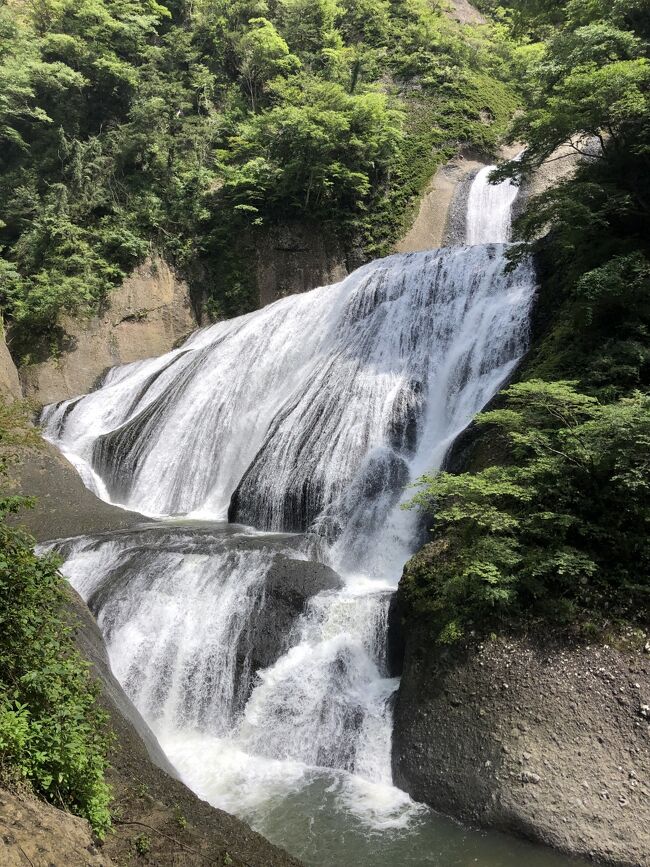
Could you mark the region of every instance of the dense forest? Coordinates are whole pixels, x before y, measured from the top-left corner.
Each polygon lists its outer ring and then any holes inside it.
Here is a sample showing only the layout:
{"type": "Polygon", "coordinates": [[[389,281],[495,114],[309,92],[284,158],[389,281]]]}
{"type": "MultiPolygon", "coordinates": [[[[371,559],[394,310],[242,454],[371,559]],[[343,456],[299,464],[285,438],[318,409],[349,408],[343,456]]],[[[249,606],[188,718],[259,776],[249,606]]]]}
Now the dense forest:
{"type": "MultiPolygon", "coordinates": [[[[516,0],[481,4],[489,24],[462,28],[433,0],[40,0],[0,4],[0,306],[17,342],[53,332],[60,311],[91,311],[152,249],[163,253],[202,295],[213,319],[254,308],[249,246],[272,225],[308,220],[371,257],[387,253],[436,167],[465,147],[493,156],[506,136],[528,147],[521,161],[504,164],[495,175],[525,180],[545,160],[562,159],[561,144],[584,157],[574,175],[532,201],[518,223],[515,256],[536,255],[541,283],[532,349],[515,381],[475,423],[476,466],[423,479],[411,505],[431,514],[432,540],[408,565],[403,584],[409,614],[426,620],[438,641],[550,623],[590,637],[647,621],[650,599],[650,398],[650,62],[650,14],[646,0],[516,0]]],[[[26,503],[9,494],[0,503],[0,781],[18,778],[52,801],[87,817],[100,835],[108,829],[110,795],[104,781],[108,739],[87,673],[73,646],[54,559],[36,559],[30,540],[5,519],[26,503]]],[[[16,449],[33,435],[19,409],[0,416],[1,474],[16,449]]]]}
{"type": "Polygon", "coordinates": [[[650,258],[650,125],[648,44],[650,13],[646,3],[573,0],[564,4],[521,1],[494,10],[525,47],[527,60],[523,82],[526,110],[515,119],[509,137],[528,143],[523,160],[503,165],[495,176],[525,178],[541,163],[578,151],[583,157],[576,174],[530,202],[517,227],[522,242],[516,255],[536,254],[541,280],[534,345],[517,378],[493,409],[476,419],[484,449],[473,472],[425,478],[413,504],[435,514],[434,540],[410,565],[405,585],[415,610],[429,614],[443,640],[452,640],[475,628],[494,630],[552,622],[589,635],[613,630],[628,622],[645,625],[650,607],[650,548],[646,531],[650,514],[650,258]]]}
{"type": "Polygon", "coordinates": [[[508,40],[501,24],[470,32],[443,14],[440,3],[423,0],[207,0],[162,4],[148,0],[108,0],[12,2],[0,6],[0,179],[1,306],[15,329],[51,331],[60,309],[79,310],[96,305],[153,247],[168,257],[206,299],[210,316],[232,315],[254,309],[250,245],[269,227],[289,220],[309,221],[360,250],[361,259],[385,253],[402,227],[406,213],[436,167],[463,143],[492,153],[517,105],[508,40]]]}

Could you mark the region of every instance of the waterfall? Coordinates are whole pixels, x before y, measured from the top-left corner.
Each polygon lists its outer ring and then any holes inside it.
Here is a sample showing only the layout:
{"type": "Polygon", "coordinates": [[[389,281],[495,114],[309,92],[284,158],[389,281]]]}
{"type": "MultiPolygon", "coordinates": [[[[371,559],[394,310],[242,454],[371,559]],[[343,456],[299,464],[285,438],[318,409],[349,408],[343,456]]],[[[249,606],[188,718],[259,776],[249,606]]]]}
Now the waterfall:
{"type": "Polygon", "coordinates": [[[65,453],[98,497],[166,521],[147,529],[61,542],[65,573],[89,603],[103,631],[114,671],[190,786],[213,803],[257,820],[265,806],[317,779],[336,778],[338,805],[383,828],[402,825],[418,808],[392,785],[390,767],[391,697],[397,685],[386,670],[386,622],[389,600],[418,535],[414,515],[401,509],[411,481],[440,465],[449,446],[510,374],[526,349],[535,280],[530,262],[509,269],[506,257],[511,205],[516,191],[510,183],[487,185],[488,167],[474,181],[467,206],[467,240],[471,246],[392,256],[365,265],[338,284],[283,299],[257,312],[205,328],[168,355],[112,369],[94,393],[44,409],[44,435],[65,453]]]}
{"type": "Polygon", "coordinates": [[[511,211],[519,189],[510,179],[498,185],[490,184],[489,179],[496,166],[487,166],[479,171],[470,189],[467,208],[466,241],[468,245],[477,245],[495,242],[509,242],[511,233],[511,211]]]}

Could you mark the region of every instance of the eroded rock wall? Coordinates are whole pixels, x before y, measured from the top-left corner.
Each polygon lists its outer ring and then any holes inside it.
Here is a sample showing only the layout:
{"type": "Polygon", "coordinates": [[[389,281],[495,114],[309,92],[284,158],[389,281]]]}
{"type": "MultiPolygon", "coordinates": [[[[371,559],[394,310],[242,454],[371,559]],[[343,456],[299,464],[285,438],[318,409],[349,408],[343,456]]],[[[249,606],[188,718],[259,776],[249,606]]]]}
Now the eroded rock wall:
{"type": "Polygon", "coordinates": [[[87,822],[26,794],[19,794],[0,787],[0,863],[5,867],[60,867],[114,867],[115,863],[96,845],[87,822]]]}
{"type": "Polygon", "coordinates": [[[198,327],[188,287],[161,258],[154,257],[147,260],[108,296],[107,307],[102,314],[88,318],[64,316],[60,319],[61,336],[56,356],[20,365],[20,374],[25,396],[43,405],[87,393],[110,367],[164,354],[198,327]]]}
{"type": "MultiPolygon", "coordinates": [[[[416,252],[439,248],[448,245],[452,207],[459,198],[456,194],[458,188],[462,186],[482,168],[484,163],[475,158],[461,154],[438,169],[428,185],[422,197],[414,220],[407,232],[395,245],[395,252],[402,253],[416,252]]],[[[464,233],[464,218],[461,226],[464,233]]],[[[464,237],[458,242],[464,243],[464,237]]]]}
{"type": "Polygon", "coordinates": [[[589,856],[607,863],[642,867],[650,862],[650,655],[640,650],[619,650],[605,646],[577,646],[554,640],[506,639],[447,648],[436,645],[422,623],[407,633],[404,669],[395,711],[393,762],[395,782],[413,796],[442,812],[482,825],[518,833],[572,854],[589,856]]]}
{"type": "Polygon", "coordinates": [[[7,402],[11,402],[22,397],[22,392],[19,375],[6,343],[5,336],[0,322],[0,399],[7,402]]]}
{"type": "Polygon", "coordinates": [[[327,233],[315,226],[291,223],[272,228],[256,245],[256,265],[255,274],[259,295],[259,306],[264,306],[287,295],[301,293],[317,287],[338,282],[348,274],[348,257],[340,244],[327,233]]]}

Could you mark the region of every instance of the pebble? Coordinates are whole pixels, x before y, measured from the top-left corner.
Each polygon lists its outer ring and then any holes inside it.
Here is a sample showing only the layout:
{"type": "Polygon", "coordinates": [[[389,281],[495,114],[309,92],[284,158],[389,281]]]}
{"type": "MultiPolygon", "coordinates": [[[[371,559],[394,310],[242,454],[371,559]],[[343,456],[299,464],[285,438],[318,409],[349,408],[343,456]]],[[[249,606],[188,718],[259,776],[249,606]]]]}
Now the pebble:
{"type": "Polygon", "coordinates": [[[522,782],[527,783],[537,784],[541,781],[541,777],[537,774],[529,771],[525,771],[520,774],[519,778],[522,782]]]}

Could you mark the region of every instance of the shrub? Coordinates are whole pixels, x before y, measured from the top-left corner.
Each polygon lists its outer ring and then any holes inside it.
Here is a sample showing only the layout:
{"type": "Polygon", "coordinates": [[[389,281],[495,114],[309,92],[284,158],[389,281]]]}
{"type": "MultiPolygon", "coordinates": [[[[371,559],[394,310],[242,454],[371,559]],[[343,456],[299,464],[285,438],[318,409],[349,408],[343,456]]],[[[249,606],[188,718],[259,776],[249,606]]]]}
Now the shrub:
{"type": "MultiPolygon", "coordinates": [[[[96,702],[97,688],[73,642],[73,627],[66,609],[63,581],[54,558],[35,556],[32,538],[8,523],[7,518],[30,501],[6,494],[0,497],[0,771],[5,781],[23,779],[30,783],[36,792],[55,804],[87,818],[97,835],[103,837],[110,826],[109,802],[110,794],[105,779],[109,738],[105,715],[96,702]]],[[[33,438],[21,409],[0,407],[0,474],[6,474],[7,465],[22,441],[33,438]]]]}
{"type": "Polygon", "coordinates": [[[478,424],[495,426],[491,434],[508,438],[513,463],[488,467],[480,472],[455,475],[445,472],[419,480],[420,490],[409,504],[433,514],[433,542],[408,565],[404,583],[405,594],[414,609],[432,616],[441,640],[454,640],[470,629],[516,626],[539,620],[563,626],[599,623],[615,620],[633,621],[646,618],[650,607],[650,546],[646,531],[650,513],[650,397],[639,393],[608,405],[576,391],[573,383],[534,380],[516,384],[505,391],[506,407],[478,416],[478,424]]]}

